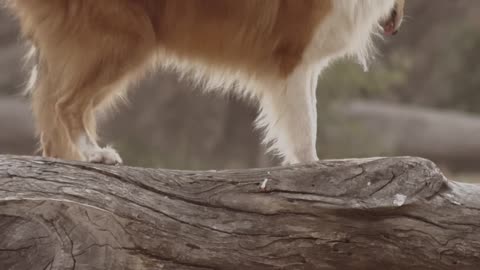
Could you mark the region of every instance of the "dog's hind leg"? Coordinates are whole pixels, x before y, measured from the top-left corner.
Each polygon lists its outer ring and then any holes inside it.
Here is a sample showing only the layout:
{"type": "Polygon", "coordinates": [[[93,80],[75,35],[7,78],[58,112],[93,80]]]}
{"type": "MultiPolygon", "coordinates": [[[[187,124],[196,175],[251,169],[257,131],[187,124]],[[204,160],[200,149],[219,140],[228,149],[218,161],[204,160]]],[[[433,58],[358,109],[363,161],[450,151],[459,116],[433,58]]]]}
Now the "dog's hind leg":
{"type": "MultiPolygon", "coordinates": [[[[139,21],[136,17],[129,20],[125,19],[125,25],[105,18],[103,28],[97,29],[95,25],[85,24],[77,28],[74,34],[66,34],[67,29],[63,29],[63,24],[54,29],[39,29],[44,31],[35,33],[36,46],[38,50],[38,66],[37,77],[32,90],[32,98],[33,110],[44,156],[111,164],[121,163],[120,156],[111,147],[101,148],[96,141],[95,113],[107,103],[112,103],[120,93],[119,86],[123,86],[134,79],[146,68],[146,64],[155,50],[155,36],[148,21],[139,21]]],[[[72,20],[71,24],[77,23],[72,20]]],[[[70,24],[65,23],[66,27],[70,24]]]]}

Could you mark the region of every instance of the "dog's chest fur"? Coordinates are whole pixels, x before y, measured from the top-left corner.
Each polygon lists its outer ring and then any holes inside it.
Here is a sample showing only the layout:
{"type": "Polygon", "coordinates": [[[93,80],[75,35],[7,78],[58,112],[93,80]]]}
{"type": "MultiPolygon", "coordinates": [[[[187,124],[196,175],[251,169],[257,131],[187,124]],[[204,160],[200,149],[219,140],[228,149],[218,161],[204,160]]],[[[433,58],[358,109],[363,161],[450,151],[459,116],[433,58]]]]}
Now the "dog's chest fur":
{"type": "Polygon", "coordinates": [[[365,66],[372,49],[371,38],[379,30],[378,21],[388,15],[394,5],[394,0],[336,0],[332,2],[333,6],[332,10],[323,23],[319,25],[311,42],[305,52],[304,57],[304,62],[313,63],[323,62],[330,59],[347,55],[357,57],[360,63],[365,66]]]}

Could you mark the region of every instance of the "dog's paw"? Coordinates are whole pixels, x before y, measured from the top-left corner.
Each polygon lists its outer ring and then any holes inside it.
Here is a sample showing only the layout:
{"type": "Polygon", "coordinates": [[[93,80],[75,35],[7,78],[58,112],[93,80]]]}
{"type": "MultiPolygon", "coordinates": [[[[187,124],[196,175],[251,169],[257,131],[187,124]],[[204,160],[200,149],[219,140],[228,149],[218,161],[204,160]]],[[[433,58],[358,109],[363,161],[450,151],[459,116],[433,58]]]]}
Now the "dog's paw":
{"type": "Polygon", "coordinates": [[[86,160],[87,162],[103,164],[110,165],[114,165],[121,164],[122,160],[120,156],[115,149],[114,149],[110,147],[106,147],[104,148],[99,148],[94,150],[87,154],[86,160]]]}

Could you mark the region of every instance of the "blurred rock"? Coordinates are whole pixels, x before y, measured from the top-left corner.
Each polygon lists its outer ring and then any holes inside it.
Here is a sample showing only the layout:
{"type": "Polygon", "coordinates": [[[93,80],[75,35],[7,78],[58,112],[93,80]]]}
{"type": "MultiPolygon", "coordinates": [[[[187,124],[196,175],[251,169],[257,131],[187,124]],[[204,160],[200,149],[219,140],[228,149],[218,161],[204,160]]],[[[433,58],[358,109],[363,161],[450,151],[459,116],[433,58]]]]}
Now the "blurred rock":
{"type": "Polygon", "coordinates": [[[271,158],[264,154],[264,148],[260,144],[260,134],[253,129],[253,123],[256,113],[256,106],[248,106],[249,102],[241,101],[232,97],[204,93],[188,81],[179,81],[175,75],[170,73],[163,73],[142,83],[137,89],[132,91],[129,105],[120,107],[119,114],[113,116],[102,133],[106,134],[106,142],[113,142],[121,151],[129,164],[158,166],[172,168],[197,169],[263,167],[274,164],[271,158]]]}
{"type": "Polygon", "coordinates": [[[350,153],[357,151],[374,155],[380,153],[384,155],[400,155],[421,156],[432,160],[450,170],[461,171],[480,171],[480,155],[480,117],[474,115],[452,111],[438,110],[380,102],[358,100],[351,102],[337,105],[334,110],[336,114],[337,124],[330,137],[333,145],[339,145],[339,138],[354,140],[357,144],[357,148],[349,149],[350,153]],[[344,132],[349,129],[355,129],[355,132],[344,132]],[[344,129],[338,129],[344,124],[344,129]]]}
{"type": "Polygon", "coordinates": [[[35,141],[33,125],[33,120],[27,104],[22,100],[15,98],[4,98],[0,98],[0,154],[10,154],[12,153],[29,155],[34,154],[35,145],[35,141]]]}

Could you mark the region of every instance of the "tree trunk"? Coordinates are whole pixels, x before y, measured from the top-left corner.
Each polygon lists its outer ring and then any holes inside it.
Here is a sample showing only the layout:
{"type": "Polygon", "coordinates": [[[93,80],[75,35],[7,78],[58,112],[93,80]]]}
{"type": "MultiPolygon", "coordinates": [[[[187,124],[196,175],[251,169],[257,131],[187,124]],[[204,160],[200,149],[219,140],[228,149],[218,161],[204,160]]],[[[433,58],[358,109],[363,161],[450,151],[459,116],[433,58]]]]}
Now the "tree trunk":
{"type": "Polygon", "coordinates": [[[382,158],[351,160],[323,161],[316,164],[277,168],[230,171],[180,171],[97,165],[27,157],[0,156],[0,269],[306,269],[478,269],[480,262],[480,186],[449,182],[431,161],[415,158],[382,158]]]}

